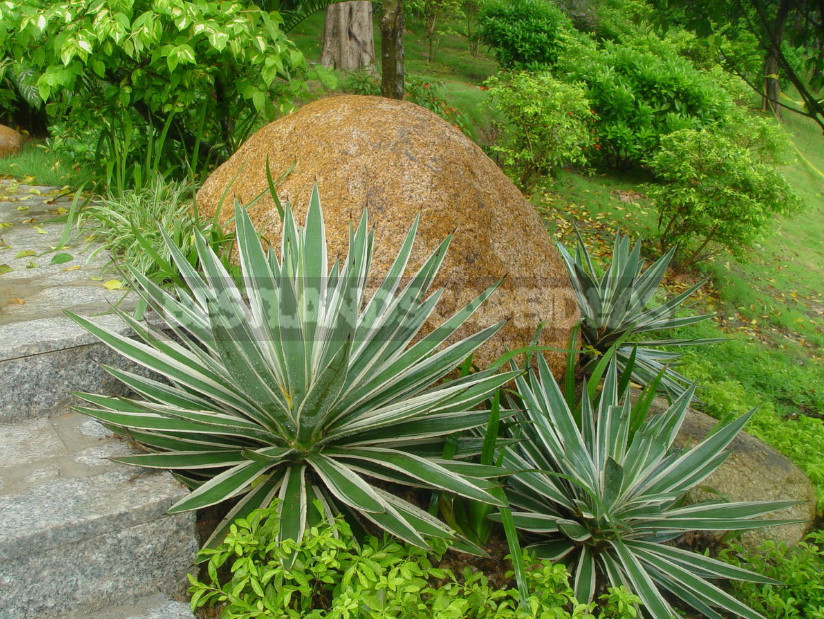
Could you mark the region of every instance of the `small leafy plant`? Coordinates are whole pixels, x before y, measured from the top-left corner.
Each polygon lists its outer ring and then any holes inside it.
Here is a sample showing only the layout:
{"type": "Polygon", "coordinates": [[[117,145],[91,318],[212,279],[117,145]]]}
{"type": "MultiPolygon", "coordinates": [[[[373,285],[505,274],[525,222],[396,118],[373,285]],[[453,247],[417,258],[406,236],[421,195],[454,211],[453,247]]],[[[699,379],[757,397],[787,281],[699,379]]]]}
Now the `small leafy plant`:
{"type": "Polygon", "coordinates": [[[302,55],[283,33],[281,15],[254,7],[254,3],[171,0],[62,0],[51,2],[24,0],[0,4],[0,56],[12,59],[17,69],[37,76],[33,85],[51,120],[60,120],[66,135],[90,135],[96,156],[86,161],[97,173],[115,158],[126,168],[147,155],[145,136],[154,136],[162,172],[175,168],[179,178],[187,174],[188,166],[197,171],[212,160],[229,156],[256,126],[291,108],[290,98],[301,89],[306,66],[302,55]]]}
{"type": "Polygon", "coordinates": [[[824,533],[818,531],[810,534],[794,548],[771,541],[766,542],[754,552],[748,552],[737,545],[721,551],[720,558],[734,566],[746,568],[780,581],[781,585],[732,582],[731,588],[734,595],[758,611],[771,616],[809,618],[824,617],[824,538],[824,533]]]}
{"type": "Polygon", "coordinates": [[[645,609],[653,618],[677,615],[664,591],[710,618],[722,618],[722,611],[753,618],[761,616],[710,581],[729,578],[764,584],[778,584],[772,579],[669,544],[685,531],[746,530],[783,523],[757,517],[790,505],[794,502],[704,503],[684,505],[685,494],[720,466],[727,456],[725,450],[755,411],[719,428],[694,447],[682,452],[673,449],[673,441],[684,420],[695,388],[688,389],[667,411],[650,417],[632,433],[633,419],[645,419],[650,400],[642,398],[633,410],[628,398],[620,399],[621,388],[615,361],[609,364],[599,401],[595,405],[586,386],[578,409],[570,405],[564,398],[544,358],[538,357],[537,367],[515,381],[524,407],[524,422],[513,436],[519,440],[507,448],[504,465],[518,472],[509,477],[506,491],[516,525],[533,539],[527,548],[540,558],[564,561],[574,576],[574,593],[579,600],[588,601],[605,582],[626,586],[642,599],[645,609]]]}
{"type": "Polygon", "coordinates": [[[581,333],[584,343],[581,363],[584,374],[588,374],[598,362],[612,347],[620,370],[624,370],[632,357],[632,379],[645,386],[656,380],[661,372],[659,387],[669,394],[679,398],[691,382],[672,367],[682,356],[678,353],[658,349],[663,346],[672,347],[703,344],[718,340],[711,339],[658,339],[627,343],[627,339],[634,335],[666,330],[693,324],[708,319],[710,315],[676,317],[675,313],[683,303],[702,286],[703,282],[697,284],[658,306],[649,306],[664,276],[675,250],[671,249],[642,273],[643,262],[640,241],[631,250],[629,238],[618,233],[616,237],[610,265],[600,279],[587,249],[579,234],[575,254],[571,255],[563,244],[556,243],[566,266],[581,313],[581,333]]]}
{"type": "Polygon", "coordinates": [[[534,561],[526,556],[528,582],[534,593],[521,607],[516,589],[495,589],[484,574],[467,567],[459,575],[438,566],[447,546],[442,540],[434,540],[432,552],[387,539],[382,540],[369,536],[359,545],[343,518],[322,522],[308,530],[302,541],[281,540],[279,533],[281,511],[276,502],[271,507],[256,510],[233,524],[225,540],[218,548],[201,550],[201,558],[207,560],[203,581],[189,575],[192,610],[222,604],[221,617],[265,617],[273,619],[376,619],[390,617],[397,619],[450,619],[473,618],[498,619],[596,619],[635,617],[636,598],[622,588],[612,589],[603,598],[597,611],[594,603],[583,604],[575,600],[569,585],[569,575],[562,565],[534,561]],[[229,577],[222,582],[218,575],[228,568],[229,577]]]}
{"type": "Polygon", "coordinates": [[[426,296],[450,244],[447,238],[400,291],[400,283],[412,250],[419,219],[414,222],[384,280],[366,303],[373,239],[366,212],[350,235],[348,257],[329,268],[321,201],[314,189],[303,228],[296,223],[290,205],[285,206],[280,253],[264,251],[246,210],[235,206],[236,235],[243,288],[236,283],[200,234],[194,232],[200,271],[195,270],[167,236],[166,244],[187,285],[175,294],[160,289],[134,268],[129,269],[145,301],[162,317],[178,341],[123,315],[142,342],[103,329],[76,315],[71,317],[122,355],[164,377],[169,384],[113,368],[107,370],[131,388],[141,399],[127,399],[80,393],[89,405],[77,409],[124,432],[149,453],[118,458],[128,464],[174,470],[194,491],[169,509],[173,512],[197,509],[235,498],[237,502],[207,544],[219,539],[233,520],[281,498],[280,539],[301,540],[310,523],[310,504],[318,499],[328,520],[342,511],[364,519],[410,543],[426,547],[425,537],[451,538],[449,528],[416,505],[384,489],[387,482],[414,488],[436,488],[500,506],[503,502],[488,492],[495,484],[484,478],[499,475],[501,469],[439,459],[443,437],[485,424],[490,412],[475,407],[515,375],[488,370],[453,380],[441,380],[503,325],[498,324],[443,348],[439,348],[496,289],[496,283],[435,330],[413,342],[441,296],[439,292],[426,296]]]}

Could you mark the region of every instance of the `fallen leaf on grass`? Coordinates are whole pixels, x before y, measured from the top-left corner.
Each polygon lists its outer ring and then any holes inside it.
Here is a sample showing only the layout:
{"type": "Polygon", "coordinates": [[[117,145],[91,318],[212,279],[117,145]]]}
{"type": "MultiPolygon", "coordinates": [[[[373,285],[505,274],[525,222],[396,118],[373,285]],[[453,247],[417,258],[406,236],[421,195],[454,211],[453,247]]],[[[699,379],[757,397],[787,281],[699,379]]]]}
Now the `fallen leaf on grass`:
{"type": "Polygon", "coordinates": [[[26,303],[25,300],[18,298],[13,298],[8,301],[11,303],[19,305],[23,305],[26,303]]]}
{"type": "Polygon", "coordinates": [[[73,265],[75,266],[68,267],[62,270],[65,271],[72,271],[79,270],[81,267],[81,265],[73,265]]]}
{"type": "Polygon", "coordinates": [[[10,272],[13,270],[8,264],[0,264],[0,275],[10,272]]]}
{"type": "Polygon", "coordinates": [[[19,259],[25,257],[35,256],[36,254],[37,253],[32,250],[23,250],[19,252],[18,252],[14,259],[19,259]]]}

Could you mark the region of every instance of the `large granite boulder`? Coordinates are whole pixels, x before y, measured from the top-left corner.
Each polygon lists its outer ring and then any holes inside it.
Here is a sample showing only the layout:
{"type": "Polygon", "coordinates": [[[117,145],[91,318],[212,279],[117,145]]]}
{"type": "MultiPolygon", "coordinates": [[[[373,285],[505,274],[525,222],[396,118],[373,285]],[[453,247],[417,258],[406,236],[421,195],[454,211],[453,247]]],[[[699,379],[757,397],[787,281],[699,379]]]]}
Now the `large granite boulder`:
{"type": "MultiPolygon", "coordinates": [[[[755,549],[764,541],[769,540],[794,545],[801,541],[810,529],[816,515],[816,498],[812,484],[807,476],[786,457],[761,441],[745,432],[741,432],[728,447],[730,454],[719,468],[690,493],[690,500],[696,501],[723,498],[730,502],[745,501],[779,501],[790,500],[799,501],[798,505],[766,515],[765,519],[792,519],[800,522],[744,532],[738,541],[747,548],[755,549]]],[[[682,448],[693,446],[707,436],[718,421],[712,417],[690,409],[676,438],[675,445],[682,448]]],[[[653,414],[667,409],[667,402],[657,398],[650,410],[653,414]]]]}
{"type": "MultiPolygon", "coordinates": [[[[274,178],[296,163],[294,170],[278,187],[279,198],[291,200],[299,221],[304,215],[313,184],[317,182],[326,221],[331,257],[345,255],[349,224],[367,207],[376,238],[372,273],[384,275],[417,213],[423,214],[409,269],[413,272],[448,234],[455,234],[436,284],[446,290],[426,328],[433,328],[499,278],[507,276],[497,292],[460,332],[462,336],[504,319],[509,323],[474,358],[483,367],[505,351],[527,345],[541,321],[546,321],[541,344],[565,349],[579,311],[564,267],[534,208],[481,149],[455,128],[431,112],[412,103],[367,96],[339,96],[316,101],[258,131],[233,156],[210,176],[197,195],[200,212],[211,216],[231,183],[221,214],[222,222],[231,214],[233,198],[247,204],[268,188],[265,170],[267,158],[274,178]]],[[[278,243],[282,224],[268,193],[249,209],[252,219],[269,242],[278,243]]],[[[563,353],[552,353],[548,357],[557,376],[562,370],[563,353]]]]}
{"type": "Polygon", "coordinates": [[[23,137],[15,130],[4,125],[0,125],[0,157],[4,157],[17,153],[21,150],[23,142],[23,137]]]}

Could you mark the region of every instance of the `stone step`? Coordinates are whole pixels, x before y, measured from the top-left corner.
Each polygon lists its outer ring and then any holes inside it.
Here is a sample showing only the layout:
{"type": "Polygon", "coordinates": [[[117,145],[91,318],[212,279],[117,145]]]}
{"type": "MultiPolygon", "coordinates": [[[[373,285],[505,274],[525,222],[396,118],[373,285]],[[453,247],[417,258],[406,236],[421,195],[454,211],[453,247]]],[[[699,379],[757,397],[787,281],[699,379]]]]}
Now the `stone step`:
{"type": "Polygon", "coordinates": [[[195,615],[189,610],[189,604],[185,602],[169,600],[167,596],[159,594],[137,599],[130,602],[113,607],[99,609],[79,610],[60,616],[59,619],[88,619],[92,617],[96,619],[195,619],[195,615]]]}
{"type": "MultiPolygon", "coordinates": [[[[122,606],[123,601],[162,594],[166,600],[185,597],[186,575],[192,565],[197,546],[193,513],[166,515],[167,509],[188,492],[170,474],[113,463],[107,458],[133,452],[132,448],[94,421],[78,413],[67,413],[49,418],[35,418],[11,424],[0,424],[0,618],[11,619],[34,617],[97,617],[97,610],[122,606]]],[[[140,616],[140,611],[118,616],[140,616]]]]}
{"type": "MultiPolygon", "coordinates": [[[[194,614],[190,611],[188,603],[169,600],[161,595],[157,595],[137,600],[129,604],[121,605],[116,608],[103,609],[95,613],[95,619],[195,619],[194,614]]],[[[64,617],[60,619],[85,619],[89,616],[74,615],[64,617]]]]}
{"type": "MultiPolygon", "coordinates": [[[[10,423],[57,414],[72,404],[81,403],[71,393],[76,391],[98,393],[109,395],[125,395],[128,389],[99,366],[104,364],[139,372],[144,370],[121,357],[75,323],[66,317],[50,317],[0,326],[0,423],[10,423]]],[[[132,332],[115,314],[92,317],[96,324],[122,334],[128,334],[132,332]]]]}
{"type": "Polygon", "coordinates": [[[114,395],[124,393],[123,387],[99,368],[99,362],[123,366],[124,362],[114,353],[64,315],[65,309],[88,317],[103,314],[95,321],[124,334],[129,330],[111,311],[115,304],[124,311],[134,307],[134,295],[124,296],[124,290],[110,290],[103,284],[119,277],[116,271],[103,271],[110,257],[86,237],[94,230],[87,229],[78,233],[58,252],[69,255],[54,261],[66,224],[54,219],[71,206],[69,199],[55,194],[56,188],[30,186],[0,179],[0,424],[60,413],[72,400],[71,391],[92,391],[114,395]]]}

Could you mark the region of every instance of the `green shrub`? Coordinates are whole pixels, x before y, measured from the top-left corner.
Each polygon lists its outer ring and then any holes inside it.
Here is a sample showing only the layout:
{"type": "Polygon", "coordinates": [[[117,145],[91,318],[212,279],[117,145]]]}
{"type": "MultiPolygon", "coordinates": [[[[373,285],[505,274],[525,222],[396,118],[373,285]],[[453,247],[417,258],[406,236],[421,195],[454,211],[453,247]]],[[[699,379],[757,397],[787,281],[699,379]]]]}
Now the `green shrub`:
{"type": "Polygon", "coordinates": [[[781,585],[770,584],[762,585],[740,582],[731,583],[731,592],[754,609],[768,617],[820,619],[824,616],[824,532],[814,532],[807,536],[806,540],[791,548],[784,545],[769,541],[751,553],[738,546],[734,546],[721,552],[720,558],[735,566],[752,570],[781,582],[781,585]]]}
{"type": "Polygon", "coordinates": [[[207,2],[203,0],[61,0],[53,2],[26,0],[0,5],[0,49],[22,69],[33,72],[35,85],[53,120],[64,121],[61,131],[90,140],[95,154],[87,160],[104,177],[103,163],[124,156],[134,166],[146,156],[146,136],[153,137],[164,172],[175,169],[178,176],[230,155],[253,127],[289,109],[304,70],[304,58],[279,28],[280,17],[244,2],[207,2]]]}
{"type": "Polygon", "coordinates": [[[602,608],[596,611],[595,605],[576,602],[568,583],[569,575],[563,566],[526,559],[530,567],[526,575],[533,594],[520,609],[517,590],[493,588],[484,574],[466,567],[458,577],[450,570],[437,567],[446,548],[442,540],[433,544],[435,552],[429,553],[417,547],[369,536],[360,544],[356,542],[349,527],[341,517],[312,527],[299,543],[279,538],[279,508],[274,505],[266,509],[255,510],[247,518],[236,520],[221,547],[201,551],[200,558],[207,560],[205,582],[189,576],[192,609],[224,604],[220,617],[267,617],[273,619],[377,619],[387,617],[395,619],[567,619],[595,619],[622,619],[637,616],[633,609],[638,600],[622,588],[612,589],[602,597],[602,608]],[[219,575],[227,567],[231,576],[224,582],[220,582],[219,575]]]}
{"type": "Polygon", "coordinates": [[[507,448],[503,465],[517,472],[507,478],[506,492],[516,525],[532,537],[533,543],[527,546],[537,557],[564,561],[575,574],[574,590],[578,600],[590,600],[600,583],[629,584],[652,617],[669,617],[676,614],[664,592],[708,616],[720,617],[718,610],[756,619],[759,615],[709,581],[721,579],[739,579],[751,582],[776,584],[771,579],[668,544],[685,531],[747,530],[776,524],[775,520],[759,520],[758,516],[794,504],[790,502],[721,503],[712,501],[684,506],[683,496],[720,466],[727,456],[726,448],[754,413],[750,413],[720,428],[689,450],[675,450],[672,443],[685,417],[695,388],[690,389],[665,411],[647,419],[650,398],[642,397],[634,407],[620,396],[626,377],[619,379],[615,362],[610,363],[597,405],[592,404],[590,389],[585,388],[579,408],[566,401],[545,362],[539,355],[537,369],[515,380],[525,409],[522,425],[511,433],[515,443],[507,448]]]}
{"type": "Polygon", "coordinates": [[[646,186],[647,193],[655,201],[658,212],[659,243],[662,251],[678,246],[676,261],[685,267],[725,251],[740,257],[744,250],[752,246],[768,228],[775,215],[792,213],[800,209],[800,200],[783,177],[771,163],[762,163],[753,157],[750,149],[739,146],[716,130],[682,129],[662,138],[659,151],[649,159],[649,166],[660,183],[646,186]]]}
{"type": "Polygon", "coordinates": [[[566,84],[545,73],[515,72],[498,74],[487,81],[491,103],[505,120],[501,140],[491,149],[501,156],[504,168],[524,192],[530,191],[540,177],[552,174],[561,167],[572,164],[586,165],[587,155],[593,145],[592,128],[594,119],[583,89],[576,85],[566,84]]]}
{"type": "Polygon", "coordinates": [[[499,64],[505,68],[530,68],[553,65],[559,52],[558,34],[562,31],[572,29],[571,22],[555,4],[542,0],[508,0],[488,4],[482,8],[478,23],[478,35],[481,41],[492,48],[499,64]]]}
{"type": "Polygon", "coordinates": [[[175,471],[194,491],[169,509],[180,513],[239,498],[211,539],[218,540],[232,520],[280,497],[284,503],[281,537],[300,540],[308,526],[308,504],[320,499],[328,516],[341,512],[364,519],[410,543],[427,546],[423,536],[452,538],[446,526],[407,500],[385,491],[383,483],[445,491],[500,506],[503,502],[488,492],[500,468],[439,460],[444,437],[486,424],[490,412],[476,406],[513,377],[513,373],[496,374],[494,369],[451,380],[441,380],[501,328],[503,322],[445,346],[441,346],[498,287],[496,283],[425,337],[414,339],[441,296],[427,293],[444,259],[449,242],[448,237],[400,290],[400,283],[409,260],[420,216],[416,220],[381,285],[366,302],[373,238],[365,210],[357,228],[350,228],[349,254],[330,268],[320,199],[314,189],[303,228],[298,226],[287,203],[284,214],[280,253],[264,251],[246,210],[236,204],[235,220],[242,289],[196,231],[195,242],[200,268],[198,272],[168,239],[166,243],[187,287],[166,292],[130,268],[140,294],[178,336],[173,341],[126,315],[122,316],[142,342],[98,327],[85,318],[69,315],[115,351],[167,379],[163,382],[112,368],[106,369],[138,395],[130,399],[84,394],[79,396],[90,405],[76,408],[128,435],[149,453],[118,458],[120,462],[175,471]]]}
{"type": "Polygon", "coordinates": [[[650,50],[649,36],[618,43],[607,41],[600,45],[582,38],[568,40],[560,57],[558,75],[563,74],[566,81],[586,83],[588,98],[598,117],[596,132],[602,157],[609,166],[624,168],[640,164],[657,149],[662,136],[682,128],[697,128],[715,123],[724,117],[733,105],[728,94],[711,76],[700,71],[688,60],[678,55],[674,49],[669,54],[650,50]]]}

